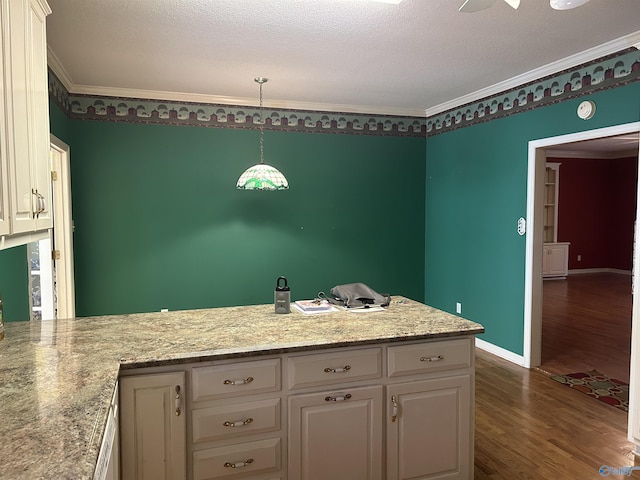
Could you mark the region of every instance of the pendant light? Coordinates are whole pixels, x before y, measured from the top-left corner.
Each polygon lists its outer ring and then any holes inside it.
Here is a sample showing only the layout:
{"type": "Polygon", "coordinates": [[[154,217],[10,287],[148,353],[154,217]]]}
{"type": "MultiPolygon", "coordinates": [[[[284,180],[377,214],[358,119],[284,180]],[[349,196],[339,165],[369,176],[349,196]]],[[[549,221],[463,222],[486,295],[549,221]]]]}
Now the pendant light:
{"type": "Polygon", "coordinates": [[[259,128],[260,132],[260,163],[248,168],[239,178],[236,185],[237,189],[246,190],[283,190],[289,188],[287,180],[279,170],[271,166],[264,163],[263,130],[264,121],[263,120],[263,102],[262,87],[269,79],[261,77],[257,77],[253,80],[259,84],[260,124],[259,128]]]}

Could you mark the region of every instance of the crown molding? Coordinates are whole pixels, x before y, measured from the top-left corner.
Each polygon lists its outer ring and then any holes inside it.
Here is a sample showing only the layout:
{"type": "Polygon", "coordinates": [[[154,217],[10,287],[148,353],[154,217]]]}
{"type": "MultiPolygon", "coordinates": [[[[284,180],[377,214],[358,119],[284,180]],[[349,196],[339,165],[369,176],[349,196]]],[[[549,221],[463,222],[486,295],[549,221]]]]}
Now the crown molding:
{"type": "Polygon", "coordinates": [[[425,114],[427,118],[449,110],[493,96],[520,86],[598,59],[632,47],[640,50],[640,30],[633,33],[571,56],[546,65],[461,97],[443,103],[425,110],[425,114]]]}
{"type": "Polygon", "coordinates": [[[38,5],[39,4],[45,15],[50,15],[52,12],[51,8],[48,4],[46,0],[37,0],[38,5]]]}
{"type": "MultiPolygon", "coordinates": [[[[69,94],[74,95],[83,95],[103,97],[131,98],[163,101],[168,102],[181,102],[252,107],[256,107],[256,98],[250,98],[177,92],[106,87],[79,85],[74,82],[52,49],[48,46],[48,66],[58,78],[69,94]]],[[[266,108],[311,111],[382,115],[425,118],[425,109],[398,108],[374,106],[364,106],[337,104],[327,104],[307,102],[273,101],[263,102],[266,108]]]]}
{"type": "Polygon", "coordinates": [[[47,45],[47,60],[48,66],[53,72],[57,77],[69,94],[74,86],[74,84],[70,76],[58,58],[53,50],[47,45]]]}

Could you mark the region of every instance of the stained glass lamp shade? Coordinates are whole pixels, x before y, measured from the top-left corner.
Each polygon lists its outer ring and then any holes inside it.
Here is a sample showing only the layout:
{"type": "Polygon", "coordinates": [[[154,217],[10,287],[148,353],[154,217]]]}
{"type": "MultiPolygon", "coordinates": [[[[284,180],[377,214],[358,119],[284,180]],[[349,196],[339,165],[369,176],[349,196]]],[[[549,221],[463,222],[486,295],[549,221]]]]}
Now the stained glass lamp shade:
{"type": "Polygon", "coordinates": [[[288,181],[278,169],[264,163],[263,131],[262,100],[262,86],[268,79],[261,77],[257,77],[253,80],[260,84],[260,163],[250,167],[244,171],[237,181],[236,188],[243,190],[284,190],[289,188],[288,181]]]}
{"type": "Polygon", "coordinates": [[[266,164],[260,163],[248,168],[240,177],[237,183],[237,189],[254,190],[281,190],[289,188],[287,180],[281,172],[276,168],[266,164]]]}

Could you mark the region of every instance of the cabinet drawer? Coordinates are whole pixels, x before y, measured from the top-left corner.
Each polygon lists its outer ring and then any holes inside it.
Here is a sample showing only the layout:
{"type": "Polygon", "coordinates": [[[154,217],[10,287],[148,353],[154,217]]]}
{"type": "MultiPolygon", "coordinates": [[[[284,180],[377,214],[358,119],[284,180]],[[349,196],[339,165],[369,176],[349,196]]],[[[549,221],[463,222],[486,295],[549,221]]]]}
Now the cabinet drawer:
{"type": "Polygon", "coordinates": [[[281,465],[281,438],[273,438],[259,441],[237,444],[193,452],[193,480],[202,480],[223,478],[250,474],[263,473],[279,470],[281,465]]]}
{"type": "Polygon", "coordinates": [[[453,340],[398,346],[388,347],[388,373],[389,377],[460,368],[471,367],[471,351],[470,340],[466,339],[453,340]]]}
{"type": "Polygon", "coordinates": [[[380,348],[374,348],[350,351],[338,351],[329,353],[302,355],[288,358],[289,376],[289,388],[293,389],[326,384],[338,384],[344,382],[381,377],[382,355],[380,348]]]}
{"type": "Polygon", "coordinates": [[[192,373],[193,392],[193,402],[242,395],[249,393],[257,393],[279,391],[281,387],[280,359],[265,360],[217,365],[204,367],[194,367],[192,373]]]}
{"type": "Polygon", "coordinates": [[[193,443],[216,440],[226,437],[232,437],[252,433],[259,433],[277,430],[280,428],[280,398],[259,401],[197,409],[193,410],[192,419],[193,443]]]}

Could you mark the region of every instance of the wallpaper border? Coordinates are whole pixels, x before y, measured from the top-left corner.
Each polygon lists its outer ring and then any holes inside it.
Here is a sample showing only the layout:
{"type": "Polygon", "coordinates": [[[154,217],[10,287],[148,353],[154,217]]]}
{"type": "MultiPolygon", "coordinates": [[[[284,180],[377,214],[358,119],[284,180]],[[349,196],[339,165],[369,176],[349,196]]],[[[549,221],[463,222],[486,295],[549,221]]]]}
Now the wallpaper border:
{"type": "Polygon", "coordinates": [[[427,137],[480,123],[489,121],[591,94],[598,91],[606,90],[625,85],[640,80],[640,51],[632,47],[624,50],[536,80],[505,91],[440,113],[427,118],[427,137]]]}
{"type": "MultiPolygon", "coordinates": [[[[640,80],[640,51],[632,47],[622,51],[522,85],[489,97],[454,108],[430,117],[414,117],[287,109],[264,108],[264,129],[280,131],[404,137],[427,137],[575,98],[640,80]]],[[[257,129],[260,125],[260,112],[258,107],[166,101],[133,98],[70,94],[53,72],[49,69],[49,92],[52,99],[70,118],[88,120],[244,129],[257,129]]]]}

